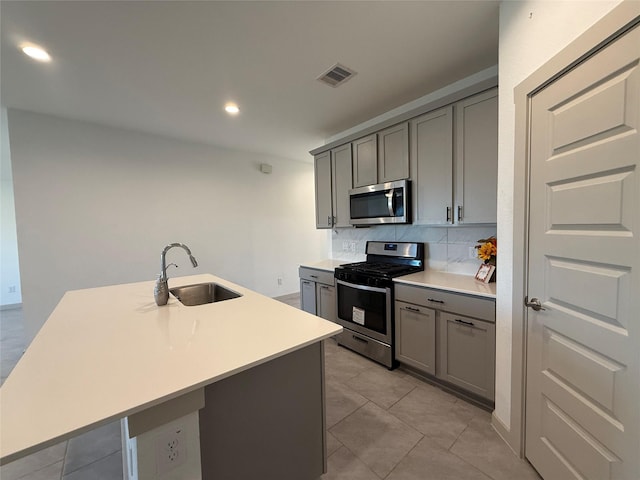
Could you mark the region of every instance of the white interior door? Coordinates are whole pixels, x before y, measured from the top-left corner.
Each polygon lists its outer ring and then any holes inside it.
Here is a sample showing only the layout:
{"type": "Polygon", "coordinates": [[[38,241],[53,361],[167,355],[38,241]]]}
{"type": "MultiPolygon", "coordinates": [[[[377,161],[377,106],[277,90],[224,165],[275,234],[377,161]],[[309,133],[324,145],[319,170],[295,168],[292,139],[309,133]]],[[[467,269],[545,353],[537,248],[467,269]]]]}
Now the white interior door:
{"type": "Polygon", "coordinates": [[[529,235],[528,296],[539,299],[542,309],[528,308],[526,420],[526,455],[545,480],[560,479],[640,479],[640,181],[640,146],[638,133],[640,114],[640,28],[636,27],[593,55],[534,95],[531,100],[530,135],[530,213],[529,235]]]}

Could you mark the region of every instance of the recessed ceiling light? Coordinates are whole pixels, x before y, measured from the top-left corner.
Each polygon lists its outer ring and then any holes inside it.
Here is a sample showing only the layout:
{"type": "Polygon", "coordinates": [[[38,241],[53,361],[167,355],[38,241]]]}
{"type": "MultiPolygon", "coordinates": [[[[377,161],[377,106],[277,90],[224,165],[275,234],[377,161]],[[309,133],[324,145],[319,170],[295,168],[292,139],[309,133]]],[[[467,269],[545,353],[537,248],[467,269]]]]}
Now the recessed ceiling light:
{"type": "Polygon", "coordinates": [[[20,45],[21,50],[27,55],[32,58],[39,61],[43,62],[47,62],[51,61],[50,55],[42,48],[37,45],[29,43],[24,44],[20,45]]]}
{"type": "Polygon", "coordinates": [[[239,113],[239,109],[237,105],[234,103],[227,103],[225,106],[225,111],[230,114],[233,115],[235,115],[239,113]]]}

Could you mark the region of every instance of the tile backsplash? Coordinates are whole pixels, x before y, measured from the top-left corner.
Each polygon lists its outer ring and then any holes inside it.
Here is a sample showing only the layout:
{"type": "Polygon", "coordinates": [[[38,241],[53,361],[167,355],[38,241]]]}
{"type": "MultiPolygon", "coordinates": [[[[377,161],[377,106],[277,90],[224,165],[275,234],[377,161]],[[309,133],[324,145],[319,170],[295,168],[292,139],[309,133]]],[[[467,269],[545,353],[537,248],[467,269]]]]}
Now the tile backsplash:
{"type": "Polygon", "coordinates": [[[477,240],[491,236],[496,234],[496,226],[478,226],[435,227],[407,225],[381,225],[368,228],[338,228],[333,230],[331,234],[331,258],[352,261],[364,261],[366,244],[367,240],[384,241],[390,241],[425,242],[426,268],[453,273],[468,275],[475,275],[481,262],[477,257],[471,258],[470,252],[477,244],[477,240]]]}

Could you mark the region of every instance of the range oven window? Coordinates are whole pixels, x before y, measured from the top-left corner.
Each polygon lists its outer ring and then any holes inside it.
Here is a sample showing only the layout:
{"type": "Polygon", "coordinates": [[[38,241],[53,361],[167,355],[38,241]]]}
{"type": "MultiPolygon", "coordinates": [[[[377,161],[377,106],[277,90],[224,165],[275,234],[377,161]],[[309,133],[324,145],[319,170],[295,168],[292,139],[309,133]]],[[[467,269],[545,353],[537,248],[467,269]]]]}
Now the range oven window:
{"type": "Polygon", "coordinates": [[[360,324],[362,323],[353,321],[353,306],[364,310],[364,327],[377,332],[383,335],[387,335],[387,325],[386,316],[387,308],[386,304],[387,298],[387,294],[385,289],[377,289],[382,291],[376,291],[365,289],[368,287],[349,286],[338,282],[338,317],[343,320],[360,324]]]}

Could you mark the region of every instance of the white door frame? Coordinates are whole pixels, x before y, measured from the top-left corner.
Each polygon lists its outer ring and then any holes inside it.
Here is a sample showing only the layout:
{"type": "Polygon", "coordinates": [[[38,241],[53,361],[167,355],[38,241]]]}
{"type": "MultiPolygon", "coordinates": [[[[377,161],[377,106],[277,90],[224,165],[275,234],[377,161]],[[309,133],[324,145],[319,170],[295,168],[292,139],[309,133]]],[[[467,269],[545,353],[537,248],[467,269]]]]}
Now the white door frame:
{"type": "Polygon", "coordinates": [[[515,151],[513,213],[514,211],[513,234],[512,333],[510,412],[510,428],[506,428],[494,414],[493,425],[514,451],[524,458],[526,365],[527,321],[527,312],[523,302],[527,289],[528,216],[529,154],[529,130],[530,104],[532,96],[543,87],[607,44],[640,20],[640,0],[625,0],[521,83],[514,89],[515,111],[515,151]]]}

